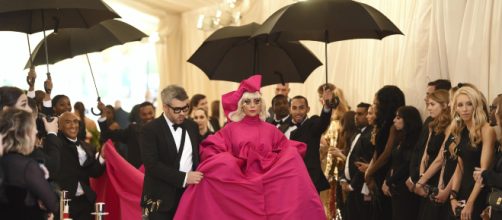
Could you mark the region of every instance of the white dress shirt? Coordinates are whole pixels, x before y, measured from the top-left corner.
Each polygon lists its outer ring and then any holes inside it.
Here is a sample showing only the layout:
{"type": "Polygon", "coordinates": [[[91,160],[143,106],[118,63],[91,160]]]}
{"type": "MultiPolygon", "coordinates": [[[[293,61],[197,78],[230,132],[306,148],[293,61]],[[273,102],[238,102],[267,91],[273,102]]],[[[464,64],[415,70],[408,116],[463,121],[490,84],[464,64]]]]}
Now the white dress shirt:
{"type": "MultiPolygon", "coordinates": [[[[185,129],[186,134],[185,139],[184,146],[180,161],[179,171],[187,173],[191,171],[193,163],[192,158],[192,145],[189,134],[185,129]]],[[[175,130],[173,126],[174,123],[172,122],[163,114],[165,119],[172,134],[176,145],[177,150],[179,151],[182,134],[183,129],[179,128],[175,130]]],[[[184,186],[186,185],[187,175],[185,175],[185,179],[183,185],[184,186]]]]}
{"type": "MultiPolygon", "coordinates": [[[[67,138],[69,140],[74,143],[76,143],[76,145],[78,156],[80,166],[84,166],[83,165],[87,159],[87,155],[84,149],[80,145],[77,141],[77,139],[73,139],[67,138]]],[[[75,196],[80,196],[84,194],[84,191],[79,181],[78,184],[75,196]]]]}
{"type": "Polygon", "coordinates": [[[349,161],[349,159],[352,153],[355,146],[355,145],[360,137],[362,133],[366,128],[367,127],[365,127],[361,129],[360,133],[358,133],[352,142],[350,148],[349,152],[347,156],[347,163],[346,161],[344,170],[345,178],[346,179],[350,181],[351,180],[350,176],[349,165],[352,161],[349,161]]]}

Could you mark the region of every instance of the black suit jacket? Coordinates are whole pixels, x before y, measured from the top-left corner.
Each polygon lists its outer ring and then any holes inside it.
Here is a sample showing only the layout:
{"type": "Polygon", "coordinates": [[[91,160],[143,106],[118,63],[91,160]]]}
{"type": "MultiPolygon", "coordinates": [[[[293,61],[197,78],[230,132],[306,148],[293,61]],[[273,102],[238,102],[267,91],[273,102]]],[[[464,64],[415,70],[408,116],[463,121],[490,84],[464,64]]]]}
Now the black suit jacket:
{"type": "MultiPolygon", "coordinates": [[[[185,179],[186,173],[179,171],[179,161],[177,158],[177,148],[174,141],[174,138],[163,115],[148,123],[141,128],[140,139],[141,155],[145,168],[144,183],[141,204],[142,208],[147,208],[151,211],[161,211],[163,212],[170,211],[174,212],[184,190],[183,183],[185,179]],[[151,205],[159,201],[158,208],[151,205]]],[[[188,132],[187,139],[189,135],[192,146],[192,157],[193,163],[192,170],[195,170],[199,162],[199,145],[201,138],[196,123],[188,119],[183,122],[183,126],[188,132]]]]}
{"type": "MultiPolygon", "coordinates": [[[[364,173],[359,171],[355,165],[355,162],[361,161],[367,163],[369,163],[372,158],[374,148],[371,143],[371,133],[373,128],[371,126],[367,126],[365,130],[361,134],[355,145],[353,150],[346,162],[349,163],[349,171],[351,180],[348,182],[355,191],[360,191],[364,183],[364,173]]],[[[344,172],[342,170],[341,178],[346,179],[344,172]]]]}
{"type": "Polygon", "coordinates": [[[102,142],[107,141],[105,140],[110,139],[113,141],[117,141],[123,143],[127,145],[127,155],[126,160],[135,167],[138,168],[142,165],[141,156],[141,152],[139,142],[140,129],[140,125],[135,123],[129,124],[127,128],[125,129],[110,130],[108,126],[106,125],[106,121],[101,121],[103,122],[98,122],[101,132],[101,138],[102,142]]]}
{"type": "Polygon", "coordinates": [[[304,160],[305,163],[310,176],[318,192],[328,189],[330,187],[329,183],[323,173],[321,168],[320,155],[319,151],[320,147],[320,139],[322,135],[329,126],[331,121],[330,122],[331,114],[331,110],[327,112],[322,111],[322,112],[320,117],[316,115],[309,118],[301,125],[295,130],[291,132],[290,139],[301,142],[307,144],[307,148],[304,160]]]}
{"type": "Polygon", "coordinates": [[[59,148],[60,156],[60,164],[58,172],[55,176],[55,179],[61,189],[67,190],[70,199],[74,198],[78,187],[78,182],[80,182],[85,195],[90,203],[94,203],[96,198],[96,193],[90,188],[89,177],[98,177],[102,175],[105,170],[105,166],[100,163],[96,157],[96,152],[95,147],[86,143],[83,141],[78,140],[79,144],[83,148],[87,155],[87,159],[82,166],[80,164],[76,144],[67,139],[61,132],[58,136],[61,143],[59,148]]]}

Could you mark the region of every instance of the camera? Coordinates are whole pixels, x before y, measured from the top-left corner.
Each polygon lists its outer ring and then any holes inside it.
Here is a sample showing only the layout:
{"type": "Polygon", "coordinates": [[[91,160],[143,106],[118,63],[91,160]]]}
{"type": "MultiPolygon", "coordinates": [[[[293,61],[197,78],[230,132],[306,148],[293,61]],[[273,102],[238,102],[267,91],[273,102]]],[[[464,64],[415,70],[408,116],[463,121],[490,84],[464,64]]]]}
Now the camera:
{"type": "Polygon", "coordinates": [[[326,100],[326,105],[333,109],[337,108],[340,102],[340,100],[338,96],[334,96],[334,97],[328,100],[326,100]]]}
{"type": "Polygon", "coordinates": [[[51,117],[46,115],[42,113],[38,113],[37,119],[36,120],[37,136],[38,138],[42,138],[46,136],[47,136],[47,132],[45,128],[44,121],[43,123],[43,118],[47,118],[45,119],[49,122],[52,122],[54,119],[54,117],[51,117]]]}

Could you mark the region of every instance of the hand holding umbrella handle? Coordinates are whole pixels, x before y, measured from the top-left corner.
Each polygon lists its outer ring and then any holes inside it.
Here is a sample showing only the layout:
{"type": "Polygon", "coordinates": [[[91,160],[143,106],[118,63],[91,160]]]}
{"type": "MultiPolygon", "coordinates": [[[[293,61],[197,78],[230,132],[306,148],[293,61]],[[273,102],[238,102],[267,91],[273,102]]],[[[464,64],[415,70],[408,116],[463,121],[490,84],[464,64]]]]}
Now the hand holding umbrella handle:
{"type": "Polygon", "coordinates": [[[333,109],[337,108],[340,102],[340,100],[338,96],[336,96],[333,90],[329,89],[327,84],[326,84],[323,89],[324,90],[322,96],[323,101],[323,105],[325,105],[325,107],[329,107],[329,108],[333,109]]]}
{"type": "MultiPolygon", "coordinates": [[[[92,114],[96,116],[100,116],[102,113],[101,109],[100,111],[99,109],[99,113],[97,113],[95,112],[93,106],[91,109],[92,114]]],[[[99,104],[100,102],[101,104],[101,99],[99,96],[97,100],[99,104]]]]}
{"type": "Polygon", "coordinates": [[[51,73],[47,73],[47,78],[45,82],[44,80],[44,89],[46,93],[50,94],[53,88],[52,80],[50,74],[51,73]]]}

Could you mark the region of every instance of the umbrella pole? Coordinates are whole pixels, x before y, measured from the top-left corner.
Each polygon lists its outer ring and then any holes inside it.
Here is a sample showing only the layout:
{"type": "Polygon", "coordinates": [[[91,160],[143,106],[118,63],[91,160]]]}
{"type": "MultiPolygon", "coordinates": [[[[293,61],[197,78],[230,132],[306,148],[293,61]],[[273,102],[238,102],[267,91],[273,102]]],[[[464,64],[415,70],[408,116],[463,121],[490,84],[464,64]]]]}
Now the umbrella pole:
{"type": "MultiPolygon", "coordinates": [[[[92,68],[90,61],[90,60],[87,53],[85,54],[87,59],[88,65],[90,69],[91,74],[93,82],[96,91],[97,97],[98,95],[97,101],[100,102],[101,100],[98,89],[96,83],[92,68]]],[[[94,108],[91,108],[91,112],[96,116],[102,115],[101,114],[101,112],[97,113],[94,112],[94,108]]]]}
{"type": "Polygon", "coordinates": [[[44,11],[42,8],[41,12],[42,20],[42,25],[44,30],[43,31],[44,40],[45,56],[46,62],[47,74],[47,78],[49,79],[51,78],[49,69],[48,48],[46,35],[45,26],[45,20],[44,11]]]}
{"type": "Polygon", "coordinates": [[[328,81],[328,54],[327,56],[328,52],[327,48],[328,40],[328,32],[326,29],[325,34],[325,81],[327,85],[328,81]]]}
{"type": "Polygon", "coordinates": [[[31,46],[29,36],[30,35],[26,34],[28,46],[29,52],[29,56],[30,68],[34,67],[33,66],[33,60],[31,52],[31,46]]]}
{"type": "Polygon", "coordinates": [[[254,58],[253,67],[253,71],[252,75],[256,74],[257,73],[258,59],[258,54],[257,49],[258,51],[258,47],[257,43],[258,45],[256,38],[254,40],[254,49],[253,60],[254,58]]]}

